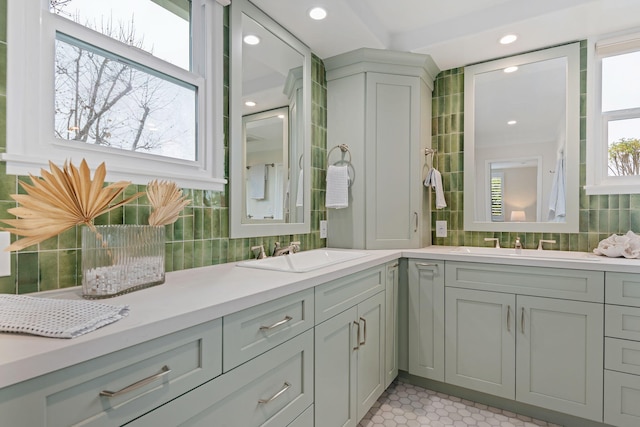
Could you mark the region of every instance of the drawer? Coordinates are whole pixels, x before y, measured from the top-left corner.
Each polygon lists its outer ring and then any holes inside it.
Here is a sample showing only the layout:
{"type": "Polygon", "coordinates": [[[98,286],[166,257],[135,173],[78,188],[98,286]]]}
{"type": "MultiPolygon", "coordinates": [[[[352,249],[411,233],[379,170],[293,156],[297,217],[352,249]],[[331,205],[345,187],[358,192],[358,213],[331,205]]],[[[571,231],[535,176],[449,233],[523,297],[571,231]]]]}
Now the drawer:
{"type": "Polygon", "coordinates": [[[263,353],[314,326],[314,290],[310,289],[291,295],[223,317],[223,368],[225,372],[263,353]]]}
{"type": "Polygon", "coordinates": [[[605,369],[613,370],[631,374],[640,375],[640,342],[611,338],[605,338],[605,369]]]}
{"type": "Polygon", "coordinates": [[[628,374],[605,370],[604,375],[604,423],[621,427],[636,427],[640,425],[640,377],[628,374]]]}
{"type": "Polygon", "coordinates": [[[540,267],[483,264],[479,263],[453,262],[446,261],[445,266],[445,281],[446,286],[528,295],[592,302],[604,302],[604,272],[540,267]]]}
{"type": "Polygon", "coordinates": [[[209,427],[255,427],[260,426],[277,427],[289,425],[313,403],[314,378],[313,371],[314,362],[313,351],[313,330],[309,330],[211,381],[132,422],[131,426],[147,426],[151,427],[183,425],[209,427]]]}
{"type": "Polygon", "coordinates": [[[631,306],[640,307],[640,274],[624,273],[612,273],[606,272],[606,289],[605,294],[606,302],[612,304],[631,306]]]}
{"type": "Polygon", "coordinates": [[[386,284],[386,267],[383,265],[341,278],[316,287],[315,290],[315,315],[316,323],[322,322],[361,302],[377,293],[385,290],[386,284]]]}
{"type": "Polygon", "coordinates": [[[611,305],[605,305],[605,336],[640,341],[640,308],[611,305]]]}
{"type": "Polygon", "coordinates": [[[0,411],[3,415],[2,425],[93,426],[112,426],[121,425],[194,388],[219,375],[222,370],[222,319],[213,321],[122,350],[0,390],[0,411]],[[111,397],[100,395],[104,391],[121,392],[111,397]]]}

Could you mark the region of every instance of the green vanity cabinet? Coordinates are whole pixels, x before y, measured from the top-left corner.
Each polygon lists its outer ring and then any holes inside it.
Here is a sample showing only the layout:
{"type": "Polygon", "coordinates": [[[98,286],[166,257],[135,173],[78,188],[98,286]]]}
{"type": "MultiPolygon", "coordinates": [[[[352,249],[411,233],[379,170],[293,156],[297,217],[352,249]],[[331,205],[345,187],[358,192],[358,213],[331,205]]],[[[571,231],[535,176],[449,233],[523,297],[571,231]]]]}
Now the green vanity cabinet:
{"type": "Polygon", "coordinates": [[[409,345],[409,373],[422,377],[440,381],[444,380],[445,359],[444,338],[444,284],[445,262],[438,260],[421,260],[413,259],[408,261],[408,303],[409,311],[408,315],[409,345]]]}
{"type": "Polygon", "coordinates": [[[592,271],[454,262],[446,262],[446,332],[445,337],[446,369],[445,382],[529,404],[596,421],[602,421],[603,378],[603,305],[604,273],[592,271]]]}
{"type": "Polygon", "coordinates": [[[605,335],[604,418],[605,423],[623,427],[637,427],[640,423],[640,274],[624,273],[608,273],[606,275],[605,335]]]}
{"type": "Polygon", "coordinates": [[[221,318],[211,321],[50,373],[0,390],[0,425],[15,427],[62,426],[76,425],[91,426],[120,426],[185,393],[206,381],[219,376],[222,371],[222,325],[221,318]],[[117,392],[109,397],[107,392],[117,392]]]}
{"type": "Polygon", "coordinates": [[[328,427],[349,426],[355,427],[386,388],[385,361],[385,298],[386,267],[385,265],[354,274],[316,287],[315,368],[315,425],[328,427]]]}

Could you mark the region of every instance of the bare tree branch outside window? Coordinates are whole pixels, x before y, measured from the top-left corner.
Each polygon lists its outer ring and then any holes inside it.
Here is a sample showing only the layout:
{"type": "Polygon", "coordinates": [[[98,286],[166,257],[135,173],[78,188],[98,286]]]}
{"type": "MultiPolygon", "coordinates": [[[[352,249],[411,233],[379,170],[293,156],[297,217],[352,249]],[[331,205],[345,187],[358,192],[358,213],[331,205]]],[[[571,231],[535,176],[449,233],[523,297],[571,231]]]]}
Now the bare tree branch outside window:
{"type": "MultiPolygon", "coordinates": [[[[61,139],[77,141],[101,146],[154,154],[188,160],[196,160],[196,88],[126,60],[64,35],[58,35],[56,43],[55,92],[55,136],[61,139]]],[[[134,15],[129,22],[115,24],[109,19],[102,20],[99,24],[86,22],[82,25],[91,28],[99,28],[99,32],[136,48],[143,49],[144,38],[136,36],[134,15]]],[[[64,15],[64,6],[72,0],[51,0],[51,10],[64,15]]],[[[80,22],[80,16],[74,16],[73,21],[80,22]]]]}

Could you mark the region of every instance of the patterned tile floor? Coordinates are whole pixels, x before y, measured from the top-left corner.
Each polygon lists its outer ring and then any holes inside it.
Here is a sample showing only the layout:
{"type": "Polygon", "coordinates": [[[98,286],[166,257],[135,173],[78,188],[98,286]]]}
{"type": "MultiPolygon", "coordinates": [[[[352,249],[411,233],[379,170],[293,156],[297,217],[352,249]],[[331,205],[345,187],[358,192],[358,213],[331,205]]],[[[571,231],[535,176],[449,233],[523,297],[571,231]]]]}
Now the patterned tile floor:
{"type": "Polygon", "coordinates": [[[390,386],[382,395],[360,422],[358,427],[419,427],[423,426],[434,427],[465,427],[469,426],[482,427],[536,427],[541,426],[556,427],[560,426],[478,403],[415,386],[396,380],[390,386]]]}

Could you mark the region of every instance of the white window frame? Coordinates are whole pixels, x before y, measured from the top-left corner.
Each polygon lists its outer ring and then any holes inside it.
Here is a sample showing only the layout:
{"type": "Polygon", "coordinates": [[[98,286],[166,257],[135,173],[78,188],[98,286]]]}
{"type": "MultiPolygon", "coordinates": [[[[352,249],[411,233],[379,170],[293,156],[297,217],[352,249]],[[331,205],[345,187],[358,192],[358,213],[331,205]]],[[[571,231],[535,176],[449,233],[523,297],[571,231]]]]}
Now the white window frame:
{"type": "Polygon", "coordinates": [[[128,46],[58,15],[49,12],[47,0],[8,0],[7,39],[7,132],[6,152],[0,158],[7,163],[7,173],[16,175],[39,174],[41,168],[48,169],[49,161],[59,165],[68,160],[77,165],[84,158],[93,169],[103,162],[107,163],[107,181],[128,180],[135,184],[145,184],[154,179],[171,179],[184,188],[223,191],[227,182],[224,176],[223,92],[223,6],[229,0],[192,0],[192,49],[194,61],[192,73],[153,56],[139,49],[128,46]],[[197,160],[191,161],[144,153],[121,150],[54,138],[54,68],[56,31],[60,32],[192,84],[198,88],[197,135],[197,160]]]}
{"type": "Polygon", "coordinates": [[[601,110],[602,100],[602,58],[636,51],[640,51],[640,33],[633,33],[610,35],[592,38],[587,41],[587,114],[586,165],[586,181],[585,190],[587,195],[610,194],[640,194],[640,176],[608,176],[608,149],[607,126],[608,121],[640,117],[638,109],[621,112],[609,112],[603,114],[601,110]]]}

